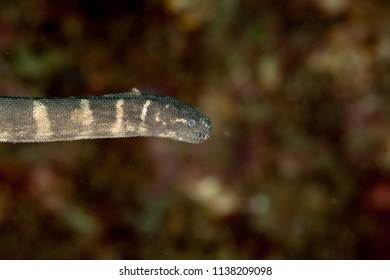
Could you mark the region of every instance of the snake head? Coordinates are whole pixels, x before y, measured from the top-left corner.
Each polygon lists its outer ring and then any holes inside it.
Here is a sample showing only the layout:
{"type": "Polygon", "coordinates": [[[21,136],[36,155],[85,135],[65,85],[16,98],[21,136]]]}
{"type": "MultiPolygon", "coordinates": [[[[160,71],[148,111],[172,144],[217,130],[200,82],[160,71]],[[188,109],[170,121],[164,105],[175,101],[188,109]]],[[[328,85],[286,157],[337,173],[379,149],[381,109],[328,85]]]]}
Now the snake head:
{"type": "Polygon", "coordinates": [[[200,143],[209,138],[211,131],[211,122],[209,118],[205,116],[196,108],[188,105],[174,98],[165,96],[156,96],[155,100],[151,100],[150,109],[150,116],[148,119],[149,124],[153,128],[150,130],[155,133],[153,136],[161,137],[191,143],[200,143]]]}

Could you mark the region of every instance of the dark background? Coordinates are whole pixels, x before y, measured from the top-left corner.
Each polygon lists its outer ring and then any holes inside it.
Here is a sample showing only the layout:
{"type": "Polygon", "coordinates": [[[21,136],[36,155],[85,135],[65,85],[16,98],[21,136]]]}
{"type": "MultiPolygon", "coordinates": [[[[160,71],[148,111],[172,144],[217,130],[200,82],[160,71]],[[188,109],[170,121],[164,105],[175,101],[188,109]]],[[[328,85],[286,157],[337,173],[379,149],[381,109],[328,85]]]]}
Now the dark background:
{"type": "Polygon", "coordinates": [[[0,258],[5,259],[390,259],[390,1],[360,0],[245,0],[89,1],[8,0],[0,2],[0,94],[4,96],[66,96],[97,95],[129,90],[134,87],[149,93],[172,96],[200,108],[213,122],[212,137],[204,143],[195,145],[163,139],[137,138],[30,144],[0,143],[0,258]]]}

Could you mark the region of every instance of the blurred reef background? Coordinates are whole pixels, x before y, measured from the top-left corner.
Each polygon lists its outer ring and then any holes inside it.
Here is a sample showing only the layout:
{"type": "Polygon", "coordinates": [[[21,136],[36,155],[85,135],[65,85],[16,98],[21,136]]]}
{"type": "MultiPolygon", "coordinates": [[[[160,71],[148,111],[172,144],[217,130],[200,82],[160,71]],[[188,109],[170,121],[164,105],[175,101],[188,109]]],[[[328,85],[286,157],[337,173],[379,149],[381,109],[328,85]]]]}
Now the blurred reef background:
{"type": "Polygon", "coordinates": [[[204,143],[195,145],[163,139],[137,138],[30,144],[0,143],[0,259],[390,259],[390,2],[385,0],[230,0],[92,1],[6,0],[0,2],[0,94],[4,96],[55,97],[97,95],[130,90],[133,86],[147,93],[172,96],[201,109],[213,122],[212,137],[204,143]]]}

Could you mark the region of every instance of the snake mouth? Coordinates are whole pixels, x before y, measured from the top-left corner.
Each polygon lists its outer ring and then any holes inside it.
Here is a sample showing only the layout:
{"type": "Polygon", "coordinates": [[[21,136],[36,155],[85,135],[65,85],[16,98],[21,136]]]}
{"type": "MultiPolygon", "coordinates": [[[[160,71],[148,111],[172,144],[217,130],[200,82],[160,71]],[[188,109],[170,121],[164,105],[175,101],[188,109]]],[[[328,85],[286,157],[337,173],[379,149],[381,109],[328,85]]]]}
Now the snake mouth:
{"type": "Polygon", "coordinates": [[[206,132],[202,133],[202,136],[201,134],[203,141],[208,139],[210,136],[211,132],[212,131],[208,130],[206,132]]]}
{"type": "Polygon", "coordinates": [[[209,138],[209,134],[199,134],[198,137],[197,137],[193,139],[192,139],[191,143],[195,144],[199,144],[203,142],[209,138]]]}
{"type": "Polygon", "coordinates": [[[201,134],[203,140],[202,141],[206,140],[210,137],[212,126],[210,119],[208,117],[204,117],[204,119],[202,121],[204,125],[204,129],[201,134]]]}
{"type": "Polygon", "coordinates": [[[195,143],[200,143],[206,140],[210,137],[211,133],[211,122],[206,116],[204,120],[202,120],[203,124],[202,130],[198,133],[196,139],[195,143]]]}

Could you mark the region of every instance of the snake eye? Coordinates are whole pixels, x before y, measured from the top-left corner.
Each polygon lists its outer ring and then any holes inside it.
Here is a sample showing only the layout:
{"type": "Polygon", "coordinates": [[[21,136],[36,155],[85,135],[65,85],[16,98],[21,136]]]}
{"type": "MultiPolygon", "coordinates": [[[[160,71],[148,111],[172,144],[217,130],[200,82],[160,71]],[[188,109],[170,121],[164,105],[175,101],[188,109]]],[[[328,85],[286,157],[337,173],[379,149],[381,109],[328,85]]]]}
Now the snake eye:
{"type": "Polygon", "coordinates": [[[196,123],[196,121],[192,119],[188,120],[188,123],[189,127],[194,127],[196,123]]]}

